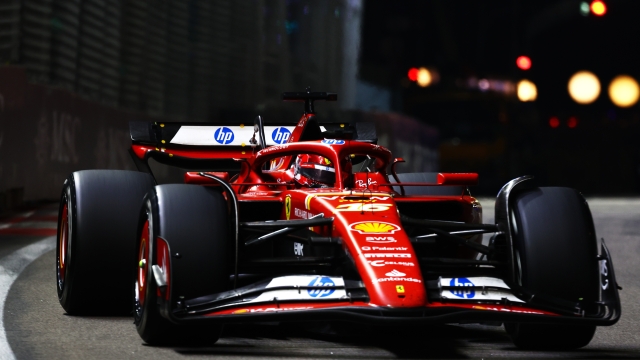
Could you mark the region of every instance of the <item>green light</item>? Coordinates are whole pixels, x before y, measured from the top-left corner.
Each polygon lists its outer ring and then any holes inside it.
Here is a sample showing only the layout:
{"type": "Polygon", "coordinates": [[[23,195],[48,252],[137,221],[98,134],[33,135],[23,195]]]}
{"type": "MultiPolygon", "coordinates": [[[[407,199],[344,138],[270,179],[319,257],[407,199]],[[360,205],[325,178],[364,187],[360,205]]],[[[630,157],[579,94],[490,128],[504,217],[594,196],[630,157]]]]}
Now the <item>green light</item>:
{"type": "Polygon", "coordinates": [[[581,15],[586,16],[590,13],[590,7],[588,3],[584,1],[580,3],[580,11],[581,15]]]}

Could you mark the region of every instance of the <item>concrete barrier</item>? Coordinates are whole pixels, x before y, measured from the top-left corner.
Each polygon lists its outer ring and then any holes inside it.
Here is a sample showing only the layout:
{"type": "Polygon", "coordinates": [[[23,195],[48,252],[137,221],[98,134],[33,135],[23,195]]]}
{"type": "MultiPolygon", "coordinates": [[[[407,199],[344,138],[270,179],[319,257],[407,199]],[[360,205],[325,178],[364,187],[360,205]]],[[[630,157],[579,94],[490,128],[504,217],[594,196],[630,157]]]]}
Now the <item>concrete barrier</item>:
{"type": "Polygon", "coordinates": [[[25,68],[4,65],[0,70],[0,192],[4,193],[5,202],[0,206],[9,207],[14,206],[22,200],[15,199],[22,189],[24,200],[57,199],[64,180],[70,172],[81,169],[99,168],[122,169],[135,169],[126,151],[130,145],[128,130],[128,120],[144,120],[148,118],[145,114],[124,111],[83,98],[69,91],[42,85],[28,83],[25,68]]]}

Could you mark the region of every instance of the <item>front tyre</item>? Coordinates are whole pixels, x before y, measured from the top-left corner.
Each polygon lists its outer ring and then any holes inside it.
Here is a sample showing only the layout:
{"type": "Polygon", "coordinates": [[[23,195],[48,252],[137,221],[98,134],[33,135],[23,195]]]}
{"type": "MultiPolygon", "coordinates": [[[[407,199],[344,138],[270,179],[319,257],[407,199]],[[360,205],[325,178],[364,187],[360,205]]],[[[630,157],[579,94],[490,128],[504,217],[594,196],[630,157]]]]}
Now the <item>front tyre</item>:
{"type": "MultiPolygon", "coordinates": [[[[518,284],[531,293],[587,306],[598,301],[599,278],[597,256],[597,242],[591,213],[585,200],[580,193],[571,188],[551,187],[543,187],[524,191],[516,195],[512,201],[509,215],[516,253],[517,277],[518,284]]],[[[541,349],[570,350],[586,346],[592,340],[596,327],[592,325],[535,324],[531,323],[509,323],[504,326],[516,346],[527,349],[541,349]]]]}
{"type": "Polygon", "coordinates": [[[229,289],[228,250],[229,241],[228,236],[227,204],[221,193],[215,189],[194,185],[173,184],[157,186],[146,196],[140,218],[138,235],[136,265],[137,269],[134,281],[134,320],[138,333],[145,342],[152,345],[209,345],[216,342],[221,332],[221,326],[213,325],[182,325],[174,324],[161,315],[158,304],[169,304],[170,309],[175,308],[178,298],[189,299],[224,291],[229,289]],[[152,270],[154,264],[168,270],[166,293],[159,291],[152,270]]]}

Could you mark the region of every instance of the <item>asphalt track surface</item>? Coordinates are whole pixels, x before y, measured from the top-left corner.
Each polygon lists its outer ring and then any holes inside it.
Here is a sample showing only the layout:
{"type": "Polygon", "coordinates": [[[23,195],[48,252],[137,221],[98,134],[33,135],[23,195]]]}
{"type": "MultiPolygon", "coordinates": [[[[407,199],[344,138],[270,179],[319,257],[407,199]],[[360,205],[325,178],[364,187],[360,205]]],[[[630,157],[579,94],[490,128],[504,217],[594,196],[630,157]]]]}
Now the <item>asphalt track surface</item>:
{"type": "MultiPolygon", "coordinates": [[[[0,219],[0,301],[4,302],[3,327],[0,331],[0,359],[179,359],[183,358],[260,359],[346,358],[351,359],[396,358],[580,358],[594,359],[640,358],[640,261],[640,199],[589,199],[598,235],[605,238],[611,251],[619,284],[625,288],[621,291],[622,307],[622,318],[615,326],[598,328],[595,337],[587,347],[578,351],[566,352],[530,352],[518,350],[511,344],[502,327],[478,325],[449,325],[430,328],[399,329],[395,328],[342,329],[346,334],[334,335],[314,329],[288,325],[268,324],[227,327],[219,341],[210,347],[190,348],[149,347],[138,337],[130,317],[75,317],[66,315],[58,303],[55,287],[55,251],[49,250],[54,242],[56,205],[47,206],[9,218],[0,219]]],[[[482,201],[486,222],[493,221],[493,199],[482,201]]],[[[109,289],[105,289],[105,296],[109,296],[109,289]]]]}

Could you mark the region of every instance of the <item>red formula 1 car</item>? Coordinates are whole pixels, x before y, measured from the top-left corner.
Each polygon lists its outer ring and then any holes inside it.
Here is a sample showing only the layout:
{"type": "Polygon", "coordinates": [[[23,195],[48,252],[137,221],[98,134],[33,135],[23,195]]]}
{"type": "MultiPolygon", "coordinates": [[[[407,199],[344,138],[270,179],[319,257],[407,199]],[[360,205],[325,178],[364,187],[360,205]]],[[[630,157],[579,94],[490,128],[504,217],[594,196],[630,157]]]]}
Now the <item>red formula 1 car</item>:
{"type": "Polygon", "coordinates": [[[508,181],[496,197],[495,224],[483,224],[481,204],[467,190],[477,182],[477,174],[431,173],[396,173],[396,166],[404,161],[376,143],[375,127],[368,123],[319,125],[312,106],[315,100],[336,100],[335,93],[283,93],[284,99],[305,102],[305,113],[296,125],[264,125],[259,117],[252,125],[131,123],[132,156],[140,171],[92,170],[73,172],[65,182],[60,206],[57,260],[57,286],[60,303],[69,314],[130,313],[132,306],[138,333],[149,344],[215,341],[224,323],[338,321],[362,323],[430,326],[437,323],[503,322],[515,345],[524,348],[577,348],[589,343],[597,326],[613,325],[620,317],[620,301],[610,255],[603,241],[598,243],[588,205],[576,189],[533,186],[529,176],[508,181]],[[185,173],[184,184],[155,185],[147,159],[196,171],[185,173]],[[482,234],[493,234],[487,246],[482,243],[482,234]]]}

